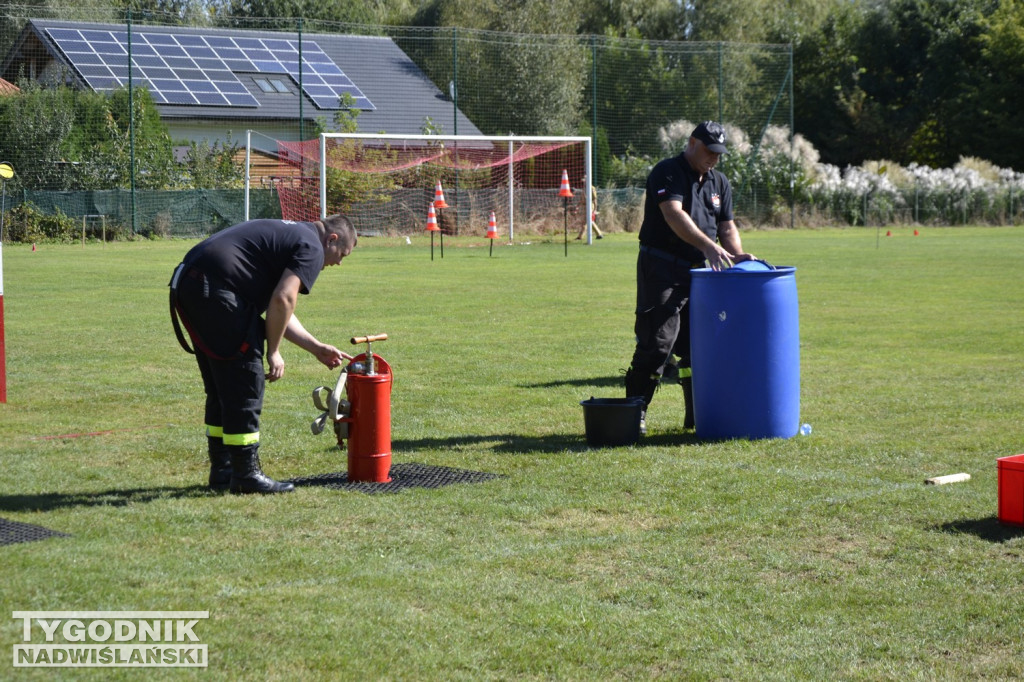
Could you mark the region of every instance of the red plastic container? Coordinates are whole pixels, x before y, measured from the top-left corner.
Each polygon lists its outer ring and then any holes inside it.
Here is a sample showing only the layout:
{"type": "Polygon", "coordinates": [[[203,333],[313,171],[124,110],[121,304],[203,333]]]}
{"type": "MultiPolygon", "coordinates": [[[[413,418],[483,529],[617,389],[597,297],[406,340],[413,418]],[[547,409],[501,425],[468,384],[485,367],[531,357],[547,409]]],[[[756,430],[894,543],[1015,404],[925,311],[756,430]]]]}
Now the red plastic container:
{"type": "Polygon", "coordinates": [[[1024,527],[1024,453],[997,459],[998,497],[998,519],[1001,523],[1024,527]]]}

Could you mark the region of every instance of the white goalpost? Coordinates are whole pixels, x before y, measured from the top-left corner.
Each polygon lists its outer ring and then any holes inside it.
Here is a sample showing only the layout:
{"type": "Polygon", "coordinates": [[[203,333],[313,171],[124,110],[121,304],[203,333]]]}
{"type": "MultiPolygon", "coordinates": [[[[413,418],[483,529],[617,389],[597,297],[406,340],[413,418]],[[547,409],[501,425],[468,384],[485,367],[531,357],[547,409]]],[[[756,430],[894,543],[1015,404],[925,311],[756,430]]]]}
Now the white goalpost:
{"type": "MultiPolygon", "coordinates": [[[[338,133],[321,133],[320,138],[320,173],[322,178],[327,176],[327,152],[330,140],[343,140],[362,141],[366,144],[376,144],[384,142],[405,147],[418,143],[420,148],[435,149],[437,144],[454,143],[457,150],[459,143],[465,143],[462,149],[470,155],[475,143],[499,145],[499,153],[505,152],[496,162],[504,165],[507,171],[507,208],[508,232],[510,241],[514,238],[516,178],[515,169],[516,156],[522,145],[533,143],[542,145],[583,144],[583,173],[585,212],[588,244],[592,241],[592,217],[591,188],[592,184],[591,165],[591,141],[590,137],[526,136],[418,135],[338,133]]],[[[320,218],[327,217],[327,183],[320,183],[320,218]]],[[[489,156],[487,163],[493,163],[493,156],[489,156]]]]}
{"type": "MultiPolygon", "coordinates": [[[[573,231],[585,232],[588,245],[593,240],[592,150],[590,137],[568,136],[403,135],[399,134],[322,133],[318,139],[301,142],[277,142],[276,160],[279,169],[272,184],[278,192],[284,218],[310,220],[341,212],[352,217],[361,233],[409,234],[423,229],[437,188],[442,187],[447,206],[437,213],[442,229],[459,234],[483,234],[489,213],[494,212],[511,242],[518,228],[539,233],[567,230],[571,211],[573,231]]],[[[247,136],[246,185],[246,207],[248,212],[251,160],[247,136]]]]}

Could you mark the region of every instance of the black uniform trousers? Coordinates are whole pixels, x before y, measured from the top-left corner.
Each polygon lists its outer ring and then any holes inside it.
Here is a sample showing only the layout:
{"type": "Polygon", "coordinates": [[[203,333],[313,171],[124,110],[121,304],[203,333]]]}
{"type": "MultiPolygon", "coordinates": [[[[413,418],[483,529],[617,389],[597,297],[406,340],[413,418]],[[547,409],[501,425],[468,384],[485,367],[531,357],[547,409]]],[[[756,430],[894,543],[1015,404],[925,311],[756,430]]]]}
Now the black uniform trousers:
{"type": "Polygon", "coordinates": [[[218,281],[186,266],[177,286],[177,301],[183,322],[196,350],[195,356],[203,382],[206,398],[204,418],[209,436],[222,436],[225,445],[251,445],[259,443],[259,425],[265,386],[263,355],[265,336],[264,322],[256,309],[218,281]]]}
{"type": "Polygon", "coordinates": [[[705,265],[677,258],[664,251],[641,245],[637,261],[637,293],[635,325],[636,345],[631,364],[632,371],[643,377],[660,377],[669,358],[674,354],[680,357],[679,366],[685,368],[690,367],[690,346],[689,301],[691,281],[690,269],[705,265]]]}

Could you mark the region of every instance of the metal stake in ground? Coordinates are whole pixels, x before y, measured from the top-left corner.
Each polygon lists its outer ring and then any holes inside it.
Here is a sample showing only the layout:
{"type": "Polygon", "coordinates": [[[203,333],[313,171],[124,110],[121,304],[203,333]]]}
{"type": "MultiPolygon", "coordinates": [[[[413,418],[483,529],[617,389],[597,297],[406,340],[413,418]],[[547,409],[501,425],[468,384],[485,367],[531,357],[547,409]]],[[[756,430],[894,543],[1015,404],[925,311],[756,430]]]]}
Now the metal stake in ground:
{"type": "MultiPolygon", "coordinates": [[[[435,197],[433,204],[434,209],[438,211],[443,208],[448,208],[448,204],[446,202],[444,197],[442,185],[440,180],[438,180],[435,190],[435,197]]],[[[444,230],[440,230],[440,251],[441,257],[443,260],[444,252],[444,242],[443,238],[444,234],[444,230]]]]}
{"type": "Polygon", "coordinates": [[[567,258],[568,252],[568,239],[567,216],[567,207],[568,199],[563,197],[563,221],[564,243],[564,254],[567,258]]]}
{"type": "Polygon", "coordinates": [[[431,236],[431,260],[434,261],[434,233],[440,230],[437,224],[435,209],[433,203],[430,203],[428,210],[428,215],[426,231],[429,231],[431,236]]]}
{"type": "Polygon", "coordinates": [[[563,215],[564,231],[564,241],[565,255],[567,258],[568,252],[568,230],[567,225],[568,203],[568,199],[573,197],[568,178],[567,170],[563,170],[562,175],[560,188],[558,196],[563,197],[564,217],[563,215]]]}
{"type": "Polygon", "coordinates": [[[489,250],[489,257],[493,257],[493,245],[494,241],[498,236],[496,228],[496,222],[495,213],[492,211],[489,216],[488,229],[486,236],[490,243],[489,250]]]}

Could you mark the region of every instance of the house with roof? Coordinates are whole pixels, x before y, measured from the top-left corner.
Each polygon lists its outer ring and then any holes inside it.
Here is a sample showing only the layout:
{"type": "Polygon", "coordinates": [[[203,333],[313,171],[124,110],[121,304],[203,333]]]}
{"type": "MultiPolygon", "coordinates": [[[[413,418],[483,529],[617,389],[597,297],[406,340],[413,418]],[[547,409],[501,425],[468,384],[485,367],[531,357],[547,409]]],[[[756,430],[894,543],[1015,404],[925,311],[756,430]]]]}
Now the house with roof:
{"type": "Polygon", "coordinates": [[[19,88],[5,79],[0,78],[0,96],[16,94],[20,92],[20,88],[19,88]]]}
{"type": "Polygon", "coordinates": [[[22,76],[39,82],[107,92],[129,87],[147,87],[174,142],[244,142],[246,130],[254,130],[253,147],[271,152],[272,140],[294,141],[308,135],[312,122],[321,121],[331,130],[336,112],[351,107],[358,110],[358,131],[370,133],[420,134],[427,123],[444,133],[478,135],[482,133],[389,37],[369,36],[140,25],[106,24],[30,19],[0,65],[0,77],[14,83],[22,76]]]}

